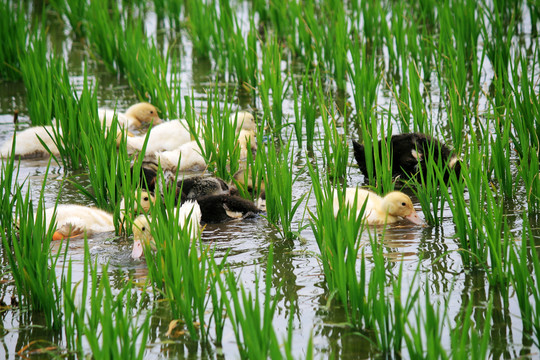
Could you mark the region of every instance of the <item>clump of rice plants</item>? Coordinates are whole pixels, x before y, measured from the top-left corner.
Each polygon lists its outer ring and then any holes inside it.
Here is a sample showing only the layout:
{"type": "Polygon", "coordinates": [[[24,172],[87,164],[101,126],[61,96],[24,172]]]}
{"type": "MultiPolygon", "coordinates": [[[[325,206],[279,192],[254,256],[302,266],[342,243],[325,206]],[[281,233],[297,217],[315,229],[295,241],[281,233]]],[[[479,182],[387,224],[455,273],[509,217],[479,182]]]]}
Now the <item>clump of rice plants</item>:
{"type": "Polygon", "coordinates": [[[24,10],[24,6],[18,2],[12,1],[7,1],[0,4],[0,33],[5,34],[10,34],[9,36],[5,36],[0,45],[0,79],[5,80],[19,80],[23,74],[21,70],[21,63],[20,54],[27,50],[27,41],[28,24],[24,10]]]}
{"type": "Polygon", "coordinates": [[[46,328],[57,330],[62,328],[61,289],[56,272],[58,261],[62,254],[62,247],[58,249],[56,254],[52,254],[50,249],[54,228],[54,216],[50,221],[51,226],[47,227],[45,212],[44,190],[46,181],[45,177],[35,213],[33,207],[34,203],[30,197],[30,191],[23,195],[22,186],[17,186],[14,198],[15,207],[14,214],[18,226],[7,229],[7,234],[3,230],[1,233],[3,245],[6,250],[8,261],[16,287],[19,303],[31,310],[42,313],[45,318],[46,328]]]}
{"type": "MultiPolygon", "coordinates": [[[[149,278],[155,292],[161,292],[170,304],[172,313],[175,319],[183,320],[191,338],[205,343],[209,342],[209,331],[207,324],[206,313],[210,298],[219,301],[216,294],[212,295],[212,292],[217,291],[216,276],[222,269],[214,262],[213,253],[210,247],[201,243],[199,231],[195,238],[191,238],[191,227],[198,228],[199,224],[192,224],[189,220],[183,227],[179,225],[180,212],[175,206],[175,189],[167,189],[163,183],[164,193],[164,203],[156,202],[156,206],[151,210],[152,214],[147,216],[151,227],[145,230],[149,232],[154,240],[155,251],[148,245],[144,247],[144,251],[149,273],[149,278]]],[[[222,323],[218,315],[216,319],[216,324],[222,323]]]]}
{"type": "Polygon", "coordinates": [[[254,294],[245,290],[244,286],[238,284],[238,279],[230,269],[226,274],[224,280],[218,276],[219,285],[223,294],[228,294],[229,296],[224,295],[225,308],[236,338],[236,343],[242,359],[267,358],[279,359],[290,358],[292,341],[291,324],[289,324],[289,337],[286,343],[286,354],[283,355],[279,341],[277,337],[273,322],[280,296],[280,287],[274,290],[272,286],[273,264],[273,247],[270,247],[267,261],[264,292],[262,298],[259,289],[260,278],[256,274],[254,294]]]}
{"type": "Polygon", "coordinates": [[[85,242],[83,280],[76,287],[72,287],[72,262],[68,264],[67,274],[63,282],[65,327],[66,341],[69,349],[84,357],[85,351],[83,340],[87,343],[91,354],[96,358],[107,359],[143,359],[145,354],[147,341],[150,331],[150,320],[151,312],[147,312],[141,321],[141,314],[137,312],[134,306],[133,291],[133,285],[131,281],[117,293],[113,293],[108,273],[108,265],[101,267],[101,275],[99,274],[97,260],[92,264],[87,240],[85,242]],[[77,300],[77,287],[80,287],[81,302],[77,300]]]}
{"type": "Polygon", "coordinates": [[[54,106],[55,76],[57,76],[61,62],[56,58],[52,56],[47,57],[47,41],[45,31],[42,27],[38,33],[33,35],[29,43],[28,48],[24,55],[19,53],[19,59],[23,82],[27,91],[28,112],[32,125],[46,125],[51,124],[54,112],[53,106],[54,106]]]}
{"type": "Polygon", "coordinates": [[[295,200],[293,200],[293,185],[301,174],[300,170],[295,176],[293,171],[294,161],[294,152],[291,148],[291,141],[281,145],[280,149],[274,142],[276,140],[269,140],[262,156],[265,172],[265,192],[266,200],[267,218],[272,225],[278,230],[283,238],[289,240],[298,236],[300,229],[295,232],[292,227],[294,217],[307,194],[307,192],[295,200]]]}

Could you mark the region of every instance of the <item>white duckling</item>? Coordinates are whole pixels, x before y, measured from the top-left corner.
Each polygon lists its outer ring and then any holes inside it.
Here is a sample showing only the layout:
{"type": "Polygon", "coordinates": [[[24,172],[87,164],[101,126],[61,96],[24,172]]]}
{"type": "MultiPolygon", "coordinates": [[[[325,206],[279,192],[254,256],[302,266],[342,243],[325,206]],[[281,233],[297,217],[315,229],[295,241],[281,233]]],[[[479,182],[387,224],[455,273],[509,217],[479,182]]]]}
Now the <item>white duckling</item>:
{"type": "MultiPolygon", "coordinates": [[[[138,129],[143,125],[148,125],[152,122],[154,126],[161,123],[162,121],[159,117],[157,109],[152,105],[145,102],[141,102],[133,105],[127,109],[125,113],[117,112],[118,124],[122,127],[126,127],[131,130],[138,129]]],[[[98,116],[106,125],[109,129],[111,127],[115,111],[110,109],[100,108],[98,111],[98,116]]]]}
{"type": "Polygon", "coordinates": [[[168,151],[176,149],[185,144],[193,140],[186,120],[180,119],[170,121],[164,122],[150,129],[148,134],[137,136],[126,136],[126,143],[128,154],[136,153],[141,151],[148,135],[148,138],[145,155],[147,156],[151,156],[160,151],[168,151]]]}
{"type": "MultiPolygon", "coordinates": [[[[151,246],[155,250],[155,243],[150,231],[150,226],[147,215],[139,215],[134,221],[133,225],[134,243],[131,257],[138,260],[143,254],[143,243],[151,246]]],[[[199,205],[196,201],[187,201],[179,208],[178,221],[179,225],[183,230],[187,225],[187,232],[191,239],[195,238],[198,234],[200,230],[201,212],[199,205]]]]}
{"type": "Polygon", "coordinates": [[[53,127],[48,125],[49,126],[34,126],[17,133],[9,140],[4,143],[0,148],[0,158],[9,158],[11,153],[14,139],[16,140],[14,154],[17,158],[26,159],[47,157],[51,154],[55,156],[59,156],[59,151],[53,139],[54,137],[54,131],[53,127]],[[46,147],[41,142],[40,139],[42,140],[46,147]],[[49,151],[45,148],[48,147],[49,151]]]}
{"type": "MultiPolygon", "coordinates": [[[[365,224],[370,225],[378,225],[394,223],[403,219],[405,219],[415,224],[421,225],[425,223],[419,217],[414,208],[410,197],[403,193],[398,191],[394,191],[389,193],[383,198],[371,191],[360,188],[347,188],[345,194],[345,204],[349,209],[356,202],[357,214],[358,216],[365,202],[365,210],[363,216],[365,224]]],[[[334,208],[334,216],[337,216],[339,208],[339,199],[335,193],[333,206],[334,208]]]]}
{"type": "Polygon", "coordinates": [[[53,240],[58,240],[76,237],[85,233],[89,236],[96,233],[115,231],[113,220],[113,215],[105,211],[92,207],[70,204],[59,205],[55,208],[50,208],[45,211],[46,223],[47,229],[50,225],[54,214],[56,214],[55,223],[56,230],[53,235],[53,240]]]}
{"type": "MultiPolygon", "coordinates": [[[[174,150],[159,152],[156,153],[156,158],[157,162],[160,162],[163,170],[175,173],[177,170],[182,171],[203,171],[207,166],[206,162],[202,154],[202,152],[197,141],[192,141],[185,144],[174,150]]],[[[201,146],[204,146],[204,142],[201,140],[201,146]]]]}

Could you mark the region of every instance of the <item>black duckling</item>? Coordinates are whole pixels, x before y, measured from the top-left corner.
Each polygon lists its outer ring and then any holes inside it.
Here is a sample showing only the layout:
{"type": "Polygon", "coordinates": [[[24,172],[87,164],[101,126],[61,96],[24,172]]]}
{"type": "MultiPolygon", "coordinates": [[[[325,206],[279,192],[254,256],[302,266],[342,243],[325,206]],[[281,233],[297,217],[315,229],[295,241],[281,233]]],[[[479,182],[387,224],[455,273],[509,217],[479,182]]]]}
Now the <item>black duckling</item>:
{"type": "Polygon", "coordinates": [[[203,223],[220,223],[238,219],[242,219],[253,216],[261,212],[261,211],[254,203],[239,196],[224,194],[219,194],[217,195],[207,195],[197,198],[197,201],[200,207],[202,216],[201,221],[203,223]]]}
{"type": "Polygon", "coordinates": [[[195,176],[191,177],[185,177],[177,183],[177,188],[182,191],[182,199],[197,199],[203,196],[210,195],[215,195],[227,193],[229,192],[229,186],[225,181],[217,177],[203,176],[195,176]]]}
{"type": "MultiPolygon", "coordinates": [[[[427,177],[427,157],[432,156],[435,163],[438,163],[440,155],[441,164],[447,164],[444,174],[444,181],[448,182],[452,170],[459,179],[461,168],[461,164],[459,160],[449,147],[429,135],[418,133],[407,133],[403,134],[393,135],[389,144],[389,150],[393,153],[392,164],[392,177],[397,180],[406,181],[415,176],[418,181],[421,181],[420,170],[425,178],[427,177]]],[[[361,171],[367,179],[368,173],[365,158],[364,146],[353,140],[354,155],[361,171]]],[[[380,150],[381,148],[381,139],[378,144],[380,150]]]]}

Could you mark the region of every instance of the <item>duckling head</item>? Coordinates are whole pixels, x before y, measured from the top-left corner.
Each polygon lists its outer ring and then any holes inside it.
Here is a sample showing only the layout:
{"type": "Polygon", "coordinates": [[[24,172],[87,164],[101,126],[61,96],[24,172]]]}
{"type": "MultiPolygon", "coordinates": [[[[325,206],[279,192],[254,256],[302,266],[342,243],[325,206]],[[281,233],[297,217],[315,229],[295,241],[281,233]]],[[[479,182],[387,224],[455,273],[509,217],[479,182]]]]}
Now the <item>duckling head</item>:
{"type": "Polygon", "coordinates": [[[406,219],[415,224],[421,225],[425,222],[419,217],[414,208],[410,197],[401,192],[395,191],[387,194],[383,199],[383,205],[389,215],[393,216],[397,216],[406,219]]]}
{"type": "Polygon", "coordinates": [[[157,109],[149,103],[143,102],[131,106],[126,112],[126,116],[132,119],[134,123],[131,125],[136,128],[137,128],[143,125],[149,125],[151,122],[154,126],[163,122],[159,117],[157,109]]]}
{"type": "Polygon", "coordinates": [[[255,132],[257,128],[254,116],[250,113],[246,111],[240,111],[236,114],[231,114],[231,122],[234,123],[235,118],[237,126],[236,129],[237,133],[241,131],[242,130],[246,130],[255,132]]]}
{"type": "Polygon", "coordinates": [[[153,238],[150,232],[150,226],[147,217],[144,215],[140,215],[134,220],[133,224],[132,229],[134,236],[134,242],[131,256],[134,260],[140,258],[143,254],[143,245],[149,246],[148,245],[152,246],[154,242],[153,238]]]}

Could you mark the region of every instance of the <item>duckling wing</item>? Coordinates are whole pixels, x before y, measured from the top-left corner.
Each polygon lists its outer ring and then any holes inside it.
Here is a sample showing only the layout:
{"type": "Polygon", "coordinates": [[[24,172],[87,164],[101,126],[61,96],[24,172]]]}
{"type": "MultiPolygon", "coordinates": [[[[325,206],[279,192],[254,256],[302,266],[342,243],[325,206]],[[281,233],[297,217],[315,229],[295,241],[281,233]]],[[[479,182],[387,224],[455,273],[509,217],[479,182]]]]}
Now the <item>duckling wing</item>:
{"type": "Polygon", "coordinates": [[[219,195],[209,195],[201,197],[197,199],[201,209],[202,217],[201,221],[207,223],[218,223],[240,218],[250,213],[259,213],[260,211],[252,202],[238,196],[233,196],[226,194],[219,195]]]}

